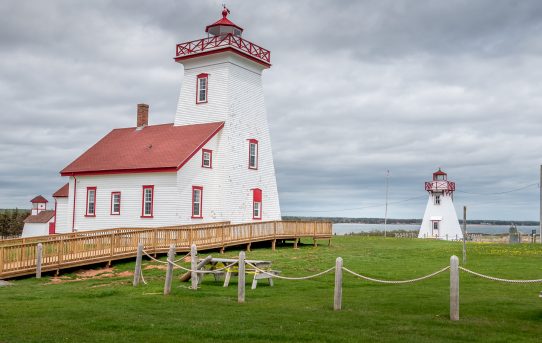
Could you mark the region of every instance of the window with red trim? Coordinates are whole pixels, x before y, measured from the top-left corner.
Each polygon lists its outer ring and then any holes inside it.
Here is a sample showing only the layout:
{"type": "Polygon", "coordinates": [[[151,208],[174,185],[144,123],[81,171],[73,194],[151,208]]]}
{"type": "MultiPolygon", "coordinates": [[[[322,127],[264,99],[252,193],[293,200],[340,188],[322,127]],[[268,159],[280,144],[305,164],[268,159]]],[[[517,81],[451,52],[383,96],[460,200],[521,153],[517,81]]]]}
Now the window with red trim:
{"type": "Polygon", "coordinates": [[[111,195],[111,205],[110,214],[113,215],[120,215],[121,201],[121,192],[112,192],[111,195]]]}
{"type": "Polygon", "coordinates": [[[204,73],[197,75],[196,96],[196,103],[198,104],[203,103],[207,103],[208,99],[208,74],[204,73]]]}
{"type": "Polygon", "coordinates": [[[141,217],[148,218],[152,218],[153,216],[153,212],[154,190],[154,186],[152,185],[146,185],[142,187],[142,213],[141,217]]]}
{"type": "Polygon", "coordinates": [[[96,209],[96,192],[97,188],[95,187],[87,187],[86,208],[86,212],[85,216],[90,217],[95,217],[96,209]]]}
{"type": "Polygon", "coordinates": [[[249,139],[249,159],[248,168],[251,169],[258,169],[258,141],[255,139],[249,139]]]}
{"type": "Polygon", "coordinates": [[[207,168],[212,168],[212,151],[207,149],[202,149],[202,167],[207,168]]]}
{"type": "Polygon", "coordinates": [[[192,189],[192,218],[202,218],[202,199],[203,187],[199,186],[193,186],[192,189]]]}
{"type": "Polygon", "coordinates": [[[262,219],[262,190],[257,188],[252,190],[253,192],[253,219],[262,219]]]}

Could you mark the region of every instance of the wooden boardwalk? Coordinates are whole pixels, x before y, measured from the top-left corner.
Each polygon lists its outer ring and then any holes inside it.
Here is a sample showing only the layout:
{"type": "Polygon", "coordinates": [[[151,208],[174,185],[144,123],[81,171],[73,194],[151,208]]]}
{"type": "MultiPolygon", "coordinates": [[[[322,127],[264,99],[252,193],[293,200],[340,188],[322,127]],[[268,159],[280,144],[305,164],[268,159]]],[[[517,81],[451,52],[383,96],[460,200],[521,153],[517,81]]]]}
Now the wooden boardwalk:
{"type": "Polygon", "coordinates": [[[288,221],[272,221],[268,222],[237,224],[231,224],[227,222],[154,228],[136,228],[100,230],[35,237],[4,240],[0,241],[0,279],[33,274],[36,272],[38,242],[43,244],[42,271],[59,271],[60,269],[112,261],[136,256],[138,242],[143,243],[146,251],[150,253],[167,253],[170,244],[175,244],[177,252],[189,252],[192,244],[196,244],[198,250],[219,249],[223,251],[226,247],[245,244],[249,247],[252,242],[271,241],[274,250],[276,240],[294,240],[296,245],[299,238],[325,239],[330,239],[332,235],[332,224],[328,222],[288,221]]]}

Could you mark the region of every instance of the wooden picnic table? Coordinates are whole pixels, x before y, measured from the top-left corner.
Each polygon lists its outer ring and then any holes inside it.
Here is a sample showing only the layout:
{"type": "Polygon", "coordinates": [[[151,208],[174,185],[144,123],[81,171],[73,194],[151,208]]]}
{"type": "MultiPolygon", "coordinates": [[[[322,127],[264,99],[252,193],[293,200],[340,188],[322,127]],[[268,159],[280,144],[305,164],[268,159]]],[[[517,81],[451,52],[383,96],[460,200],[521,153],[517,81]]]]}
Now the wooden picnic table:
{"type": "MultiPolygon", "coordinates": [[[[238,275],[238,265],[239,259],[233,258],[211,258],[208,262],[207,266],[203,266],[202,268],[210,271],[223,268],[228,265],[236,264],[222,270],[217,270],[217,272],[213,273],[216,281],[220,276],[224,275],[224,287],[228,287],[232,275],[238,275]]],[[[263,279],[268,279],[270,286],[273,286],[273,277],[268,274],[278,275],[280,272],[271,269],[272,261],[258,260],[244,260],[247,262],[255,266],[259,269],[266,271],[266,273],[263,273],[253,268],[246,268],[245,273],[254,275],[252,283],[252,289],[256,289],[258,280],[263,279]]],[[[203,261],[205,259],[199,259],[199,261],[203,261]]],[[[199,279],[200,283],[202,278],[199,279]]]]}

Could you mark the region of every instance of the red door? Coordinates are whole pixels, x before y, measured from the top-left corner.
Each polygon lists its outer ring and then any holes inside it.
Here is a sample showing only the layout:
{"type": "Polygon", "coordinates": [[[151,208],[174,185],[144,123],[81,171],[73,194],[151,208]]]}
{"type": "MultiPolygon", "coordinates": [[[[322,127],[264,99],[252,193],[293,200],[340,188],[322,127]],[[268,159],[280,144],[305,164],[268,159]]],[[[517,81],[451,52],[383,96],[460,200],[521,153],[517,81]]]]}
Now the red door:
{"type": "Polygon", "coordinates": [[[50,235],[55,234],[55,224],[54,222],[50,222],[49,225],[49,233],[50,235]]]}

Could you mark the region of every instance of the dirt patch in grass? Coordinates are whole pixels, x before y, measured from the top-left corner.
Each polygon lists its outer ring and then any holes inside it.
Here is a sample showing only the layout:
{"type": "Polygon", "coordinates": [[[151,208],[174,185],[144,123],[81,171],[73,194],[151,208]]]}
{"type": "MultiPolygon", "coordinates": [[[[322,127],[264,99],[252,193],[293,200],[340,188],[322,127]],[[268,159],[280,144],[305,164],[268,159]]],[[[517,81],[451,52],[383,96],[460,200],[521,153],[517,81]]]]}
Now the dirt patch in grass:
{"type": "Polygon", "coordinates": [[[164,270],[168,269],[166,265],[148,265],[143,268],[145,270],[155,269],[164,270]]]}
{"type": "Polygon", "coordinates": [[[125,271],[117,273],[114,268],[103,268],[99,269],[81,270],[75,273],[75,279],[67,276],[53,277],[50,280],[49,284],[59,284],[71,282],[75,282],[95,279],[99,279],[117,277],[128,277],[133,276],[133,272],[125,271]]]}

